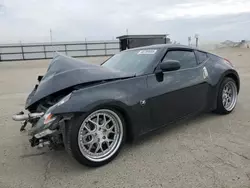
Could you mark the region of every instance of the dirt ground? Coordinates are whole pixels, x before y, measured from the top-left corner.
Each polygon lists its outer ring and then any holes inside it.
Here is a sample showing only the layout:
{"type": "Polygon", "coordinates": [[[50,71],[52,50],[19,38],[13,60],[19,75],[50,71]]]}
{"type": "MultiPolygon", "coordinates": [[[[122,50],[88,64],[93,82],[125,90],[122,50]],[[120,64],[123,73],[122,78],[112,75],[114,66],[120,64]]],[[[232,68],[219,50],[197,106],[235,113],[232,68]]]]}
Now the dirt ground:
{"type": "MultiPolygon", "coordinates": [[[[179,123],[170,129],[164,129],[158,133],[132,144],[127,144],[118,157],[111,163],[100,168],[91,169],[80,165],[63,151],[51,151],[47,149],[38,150],[29,146],[27,133],[19,133],[20,124],[11,120],[12,114],[22,110],[27,96],[36,82],[37,75],[45,72],[48,64],[48,60],[23,62],[0,62],[0,69],[0,188],[62,188],[66,187],[73,188],[89,188],[134,187],[154,187],[158,188],[163,187],[198,188],[209,187],[213,188],[250,187],[250,87],[250,49],[223,49],[215,52],[231,60],[239,71],[241,79],[241,88],[238,103],[234,112],[229,115],[223,116],[212,114],[204,114],[191,120],[179,123]]],[[[101,62],[104,58],[91,58],[86,60],[95,63],[101,62]]]]}

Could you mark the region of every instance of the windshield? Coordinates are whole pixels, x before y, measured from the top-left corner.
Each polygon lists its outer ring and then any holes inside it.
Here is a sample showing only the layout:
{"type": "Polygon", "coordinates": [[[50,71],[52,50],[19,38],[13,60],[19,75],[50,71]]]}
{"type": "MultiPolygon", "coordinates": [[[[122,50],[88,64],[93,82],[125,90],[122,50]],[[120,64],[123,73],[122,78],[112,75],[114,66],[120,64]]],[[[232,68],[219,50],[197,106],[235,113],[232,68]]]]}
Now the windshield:
{"type": "Polygon", "coordinates": [[[151,64],[159,50],[157,49],[146,49],[144,50],[134,50],[124,51],[120,53],[115,55],[106,61],[102,66],[112,69],[124,72],[132,73],[136,73],[135,74],[143,71],[144,70],[151,64]]]}

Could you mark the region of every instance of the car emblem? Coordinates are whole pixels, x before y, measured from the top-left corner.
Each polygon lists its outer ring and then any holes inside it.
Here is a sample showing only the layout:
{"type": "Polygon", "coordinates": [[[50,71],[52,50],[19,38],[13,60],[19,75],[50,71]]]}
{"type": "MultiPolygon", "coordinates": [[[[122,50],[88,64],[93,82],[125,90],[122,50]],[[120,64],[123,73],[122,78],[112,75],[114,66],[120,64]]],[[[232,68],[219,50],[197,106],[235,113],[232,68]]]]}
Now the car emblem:
{"type": "Polygon", "coordinates": [[[146,104],[146,100],[140,100],[140,105],[143,106],[146,104]]]}
{"type": "Polygon", "coordinates": [[[203,67],[203,77],[205,80],[208,76],[208,72],[206,68],[207,67],[203,67]]]}

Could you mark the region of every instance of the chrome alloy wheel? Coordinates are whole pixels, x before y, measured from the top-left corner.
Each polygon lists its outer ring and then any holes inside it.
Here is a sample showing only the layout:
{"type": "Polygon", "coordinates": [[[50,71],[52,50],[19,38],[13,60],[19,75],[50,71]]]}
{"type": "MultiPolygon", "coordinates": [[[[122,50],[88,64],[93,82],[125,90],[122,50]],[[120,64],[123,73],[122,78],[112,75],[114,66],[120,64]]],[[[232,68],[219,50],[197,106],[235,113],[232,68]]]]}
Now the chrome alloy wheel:
{"type": "Polygon", "coordinates": [[[230,111],[235,107],[237,100],[237,87],[235,83],[231,81],[227,82],[229,83],[226,83],[223,89],[222,96],[222,100],[224,108],[228,111],[230,111]]]}
{"type": "Polygon", "coordinates": [[[106,160],[112,156],[119,148],[121,144],[123,137],[123,126],[122,122],[120,118],[114,111],[107,109],[100,109],[90,114],[83,122],[79,130],[78,135],[78,145],[83,156],[90,160],[94,162],[100,162],[106,160]]]}

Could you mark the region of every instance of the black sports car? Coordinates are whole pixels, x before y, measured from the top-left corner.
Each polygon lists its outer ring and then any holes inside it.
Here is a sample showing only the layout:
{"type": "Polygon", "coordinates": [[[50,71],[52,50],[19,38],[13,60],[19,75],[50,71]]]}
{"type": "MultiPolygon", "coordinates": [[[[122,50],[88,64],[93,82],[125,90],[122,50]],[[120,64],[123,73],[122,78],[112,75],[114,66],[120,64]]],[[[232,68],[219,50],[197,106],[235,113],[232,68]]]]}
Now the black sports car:
{"type": "Polygon", "coordinates": [[[48,145],[52,148],[63,144],[67,151],[78,161],[82,164],[90,166],[100,166],[106,164],[117,156],[125,140],[134,140],[147,133],[184,117],[207,111],[214,111],[221,114],[228,114],[235,108],[240,86],[240,82],[238,74],[230,62],[223,58],[213,54],[186,46],[174,45],[155,45],[123,51],[113,56],[100,65],[89,64],[66,56],[58,55],[52,60],[45,75],[38,77],[38,83],[27,99],[25,108],[29,111],[29,115],[21,112],[13,116],[14,121],[23,121],[22,131],[29,122],[32,126],[29,132],[31,146],[41,147],[48,145]]]}

